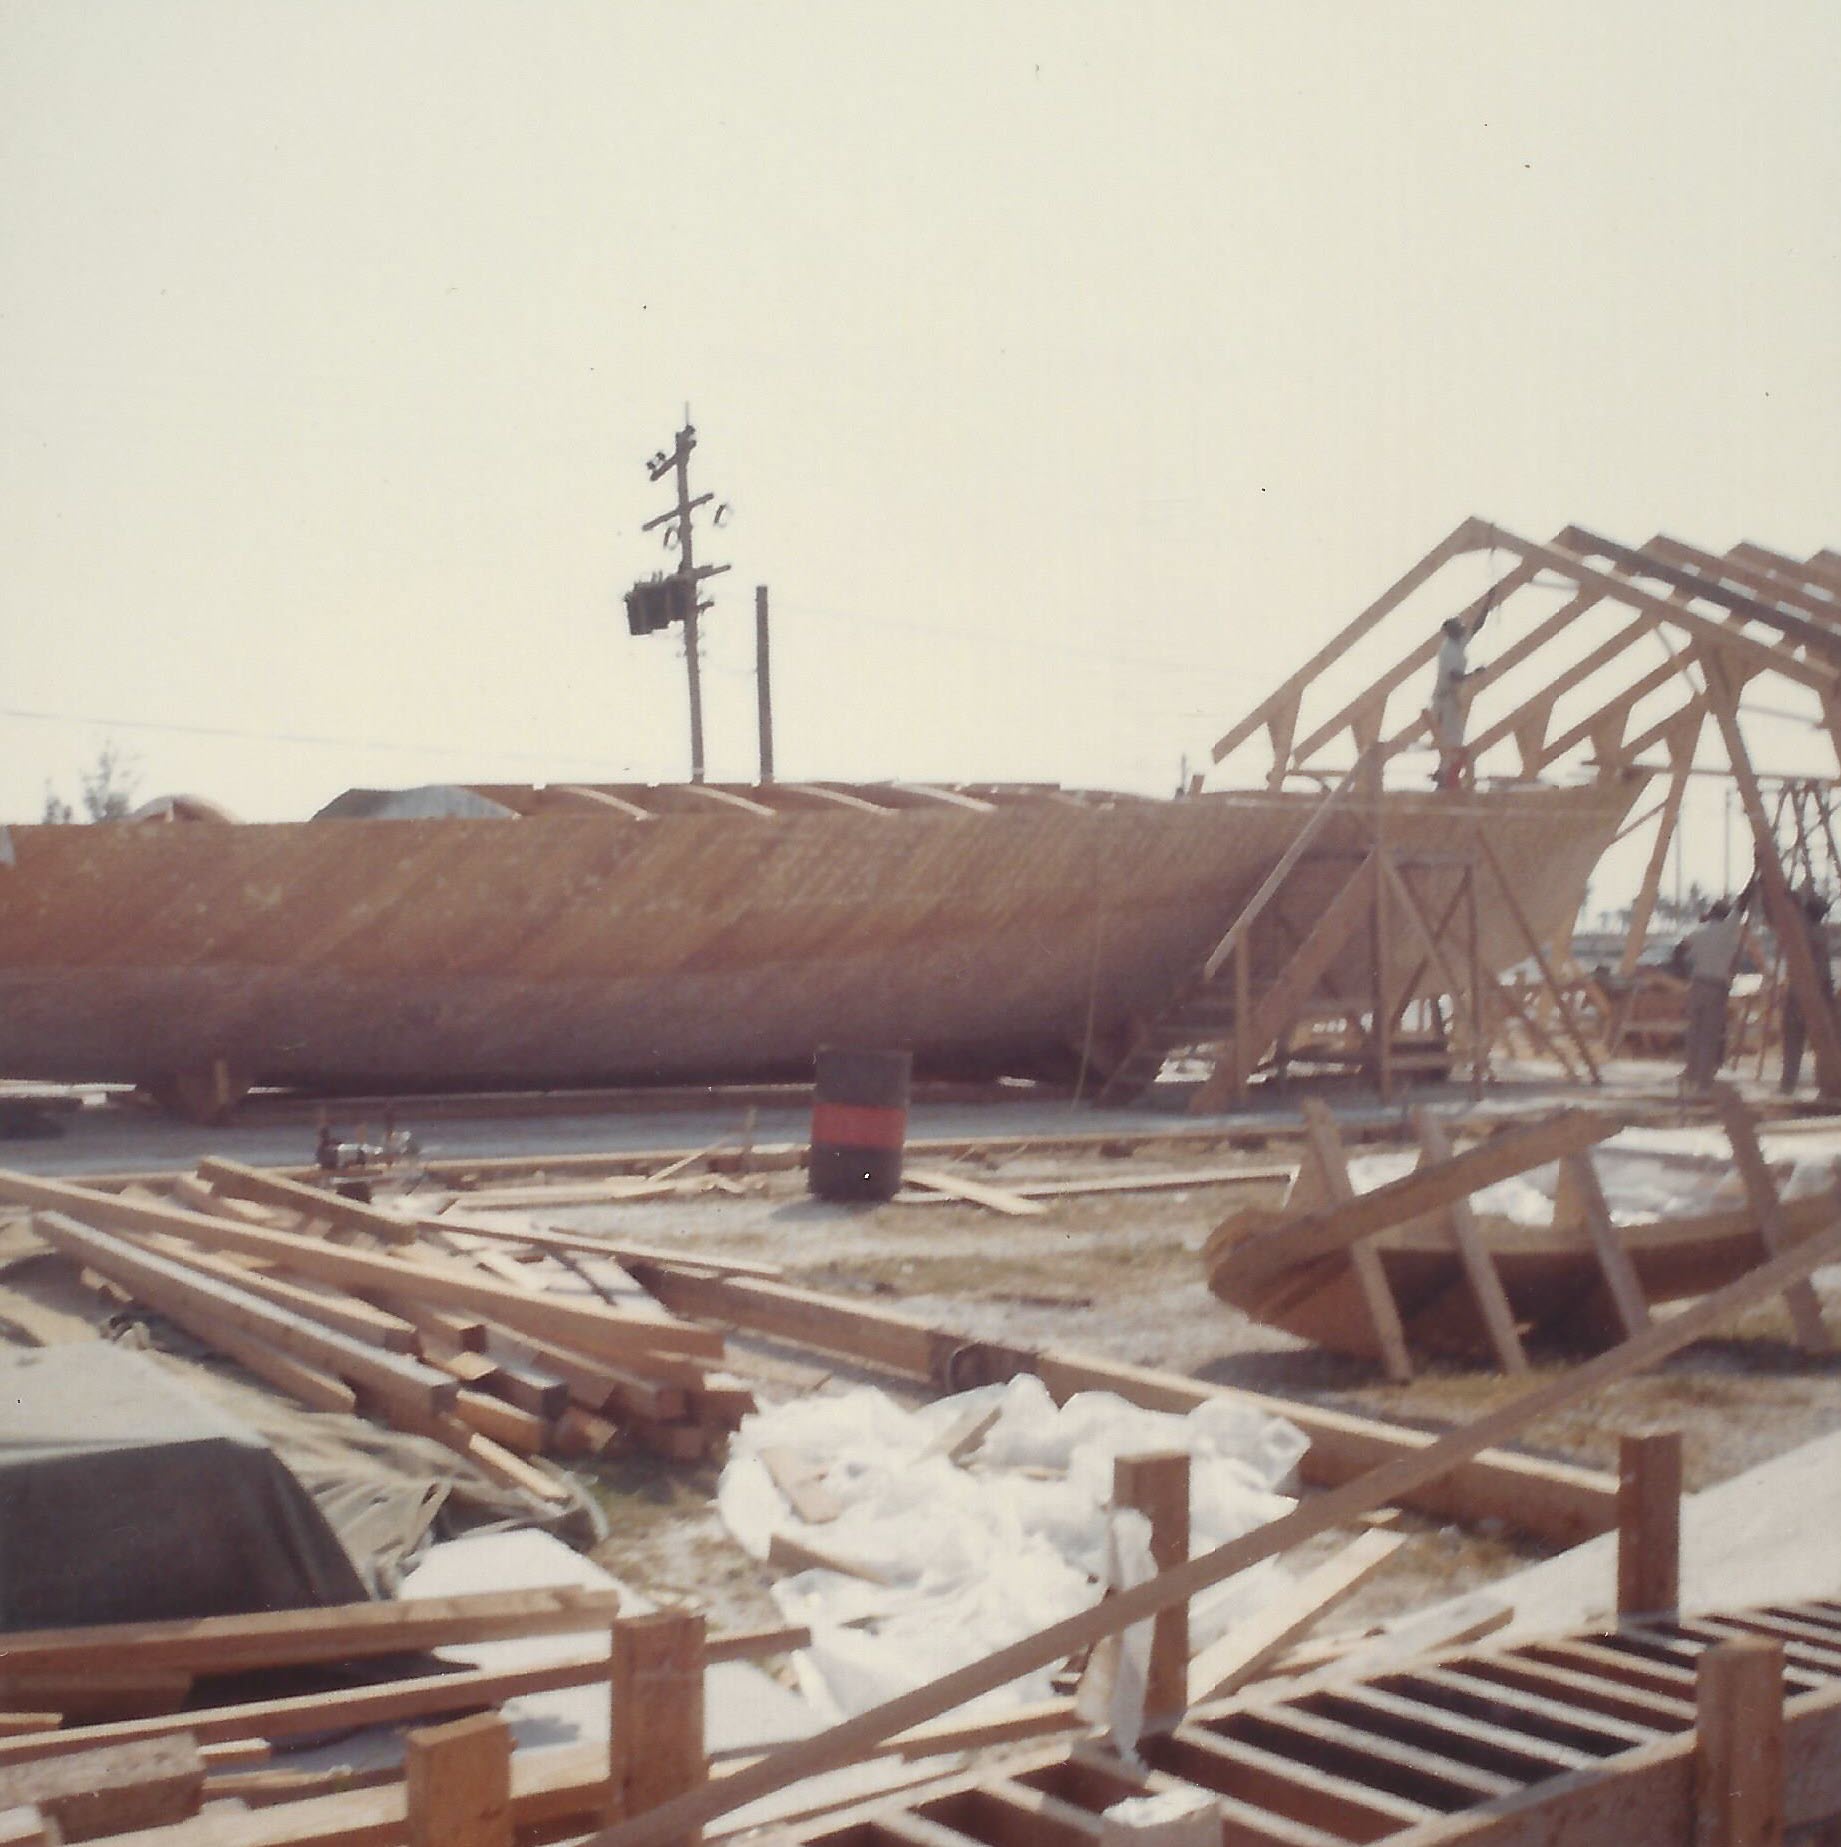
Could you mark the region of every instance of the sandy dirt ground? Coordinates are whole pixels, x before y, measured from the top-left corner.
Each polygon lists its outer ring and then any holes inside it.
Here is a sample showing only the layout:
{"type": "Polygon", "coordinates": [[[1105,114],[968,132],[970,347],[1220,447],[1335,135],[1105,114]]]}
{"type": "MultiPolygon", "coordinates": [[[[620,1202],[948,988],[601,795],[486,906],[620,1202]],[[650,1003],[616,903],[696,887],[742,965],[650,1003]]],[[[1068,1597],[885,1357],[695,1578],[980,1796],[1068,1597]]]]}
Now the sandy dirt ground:
{"type": "MultiPolygon", "coordinates": [[[[797,1170],[756,1176],[743,1197],[712,1194],[658,1203],[545,1209],[540,1220],[695,1253],[716,1251],[783,1265],[787,1280],[922,1317],[978,1337],[1100,1353],[1229,1385],[1374,1412],[1431,1429],[1471,1419],[1523,1389],[1492,1372],[1460,1366],[1429,1366],[1410,1386],[1387,1385],[1371,1365],[1331,1354],[1248,1319],[1207,1292],[1198,1253],[1212,1228],[1239,1204],[1278,1203],[1282,1180],[1055,1199],[1041,1217],[1015,1218],[956,1202],[846,1207],[812,1201],[797,1170]]],[[[1527,1448],[1609,1468],[1621,1434],[1676,1427],[1685,1431],[1688,1487],[1707,1486],[1841,1426],[1841,1360],[1812,1361],[1794,1348],[1782,1304],[1772,1301],[1726,1332],[1528,1432],[1527,1448]]],[[[598,1466],[590,1484],[610,1520],[600,1561],[653,1598],[703,1607],[718,1627],[776,1620],[768,1574],[723,1533],[713,1508],[716,1470],[633,1459],[598,1466]]],[[[132,1119],[121,1125],[87,1120],[70,1140],[16,1146],[0,1157],[41,1171],[96,1172],[154,1163],[181,1169],[206,1150],[254,1160],[303,1159],[308,1132],[296,1127],[210,1132],[132,1119]]],[[[1412,1542],[1337,1620],[1376,1620],[1485,1583],[1542,1555],[1506,1528],[1463,1531],[1407,1515],[1412,1542]]],[[[586,1148],[700,1146],[732,1122],[684,1116],[643,1121],[440,1124],[434,1135],[452,1153],[574,1152],[586,1148]]],[[[1238,1155],[1223,1147],[1177,1153],[1117,1141],[1106,1155],[1075,1156],[1036,1148],[957,1161],[957,1172],[1002,1186],[1038,1179],[1140,1175],[1207,1167],[1272,1168],[1296,1145],[1283,1139],[1238,1155]]],[[[820,1357],[736,1338],[735,1361],[764,1396],[777,1398],[860,1378],[912,1400],[915,1390],[820,1357]]],[[[1156,1117],[1097,1118],[1008,1109],[956,1111],[927,1132],[966,1135],[1157,1127],[1156,1117]]],[[[1841,1326],[1841,1277],[1819,1278],[1833,1324],[1841,1326]]],[[[1566,1368],[1571,1356],[1535,1351],[1537,1378],[1566,1368]]],[[[762,1129],[796,1135],[798,1119],[762,1129]]]]}
{"type": "MultiPolygon", "coordinates": [[[[1383,1415],[1433,1429],[1471,1420],[1526,1388],[1478,1367],[1429,1365],[1410,1385],[1388,1385],[1369,1363],[1337,1356],[1252,1321],[1207,1292],[1198,1253],[1211,1230],[1237,1203],[1277,1203],[1284,1188],[1277,1182],[1052,1200],[1044,1217],[1020,1219],[957,1203],[841,1207],[810,1200],[797,1173],[764,1177],[751,1197],[553,1213],[555,1221],[782,1264],[788,1281],[917,1315],[980,1337],[1090,1351],[1211,1380],[1383,1415]]],[[[1722,1338],[1697,1343],[1655,1372],[1623,1381],[1587,1404],[1533,1426],[1524,1447],[1569,1460],[1615,1469],[1620,1435],[1677,1427],[1685,1433],[1688,1488],[1707,1486],[1841,1425],[1841,1361],[1813,1361],[1795,1348],[1781,1302],[1757,1308],[1722,1338]]],[[[708,1502],[714,1470],[685,1475],[634,1462],[608,1473],[603,1497],[613,1523],[604,1561],[657,1594],[706,1603],[718,1621],[771,1621],[766,1575],[723,1536],[708,1502]]],[[[1505,1528],[1464,1531],[1408,1515],[1413,1544],[1345,1610],[1347,1621],[1375,1620],[1488,1582],[1544,1554],[1505,1528]]],[[[1170,1171],[1171,1162],[1148,1155],[1089,1161],[1024,1154],[958,1168],[1000,1186],[1040,1178],[1170,1171]]],[[[861,1378],[848,1367],[739,1339],[735,1349],[769,1397],[811,1388],[824,1377],[861,1378]]],[[[1533,1349],[1536,1380],[1564,1371],[1576,1356],[1533,1349]]],[[[1841,1289],[1824,1277],[1823,1297],[1834,1312],[1841,1289]]],[[[1247,1154],[1246,1167],[1271,1167],[1276,1154],[1247,1154]]]]}

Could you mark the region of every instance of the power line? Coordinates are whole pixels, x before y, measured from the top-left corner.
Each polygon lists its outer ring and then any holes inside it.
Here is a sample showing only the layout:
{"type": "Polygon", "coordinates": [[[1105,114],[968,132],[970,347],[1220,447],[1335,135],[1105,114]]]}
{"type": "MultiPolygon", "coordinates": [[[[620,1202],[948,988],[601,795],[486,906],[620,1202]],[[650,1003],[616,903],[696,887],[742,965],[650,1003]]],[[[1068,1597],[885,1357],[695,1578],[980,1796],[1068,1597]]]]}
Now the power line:
{"type": "Polygon", "coordinates": [[[356,750],[368,750],[423,757],[478,757],[487,753],[495,760],[554,765],[559,761],[592,766],[599,769],[633,770],[632,762],[590,757],[557,757],[552,754],[499,750],[484,753],[472,746],[422,744],[394,739],[373,739],[272,731],[4,707],[0,707],[0,718],[34,722],[81,724],[105,729],[356,750]]]}

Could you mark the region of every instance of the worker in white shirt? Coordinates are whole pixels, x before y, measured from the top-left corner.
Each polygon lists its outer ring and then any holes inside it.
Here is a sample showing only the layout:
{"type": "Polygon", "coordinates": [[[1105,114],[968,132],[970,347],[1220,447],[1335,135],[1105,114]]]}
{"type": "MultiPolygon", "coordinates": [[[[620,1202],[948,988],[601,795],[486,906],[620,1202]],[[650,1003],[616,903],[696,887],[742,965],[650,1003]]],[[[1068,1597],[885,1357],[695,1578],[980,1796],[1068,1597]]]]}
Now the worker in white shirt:
{"type": "Polygon", "coordinates": [[[1741,947],[1748,907],[1760,880],[1756,871],[1736,900],[1715,902],[1683,944],[1689,982],[1686,1004],[1684,1089],[1696,1093],[1708,1091],[1724,1058],[1728,998],[1741,947]]]}
{"type": "Polygon", "coordinates": [[[1474,676],[1467,669],[1467,645],[1489,613],[1487,604],[1470,624],[1455,616],[1445,620],[1437,657],[1435,686],[1427,712],[1433,737],[1439,753],[1439,764],[1433,780],[1435,789],[1454,790],[1470,786],[1473,774],[1465,741],[1468,699],[1462,690],[1465,682],[1474,676]]]}

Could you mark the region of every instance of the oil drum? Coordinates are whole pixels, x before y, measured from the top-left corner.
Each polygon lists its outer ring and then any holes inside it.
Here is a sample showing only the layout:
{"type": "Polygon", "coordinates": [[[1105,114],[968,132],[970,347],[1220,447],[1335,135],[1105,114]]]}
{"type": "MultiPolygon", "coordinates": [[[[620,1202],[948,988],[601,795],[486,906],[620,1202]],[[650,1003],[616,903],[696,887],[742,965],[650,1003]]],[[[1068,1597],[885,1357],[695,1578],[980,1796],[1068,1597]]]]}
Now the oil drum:
{"type": "Polygon", "coordinates": [[[809,1192],[828,1200],[888,1200],[900,1186],[912,1060],[910,1052],[822,1048],[817,1051],[808,1174],[809,1192]]]}

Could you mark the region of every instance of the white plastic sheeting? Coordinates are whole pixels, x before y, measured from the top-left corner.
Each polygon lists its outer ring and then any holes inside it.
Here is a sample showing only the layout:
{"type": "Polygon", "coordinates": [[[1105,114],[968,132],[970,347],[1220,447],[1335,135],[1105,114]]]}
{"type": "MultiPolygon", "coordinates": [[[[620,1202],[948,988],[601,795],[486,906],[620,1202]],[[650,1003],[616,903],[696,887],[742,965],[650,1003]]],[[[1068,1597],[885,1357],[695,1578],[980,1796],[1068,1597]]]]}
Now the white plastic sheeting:
{"type": "MultiPolygon", "coordinates": [[[[871,1388],[801,1399],[751,1416],[737,1433],[719,1486],[718,1507],[730,1531],[755,1557],[765,1557],[773,1535],[784,1531],[861,1566],[882,1583],[822,1570],[802,1571],[774,1587],[785,1619],[811,1627],[813,1644],[795,1659],[803,1690],[816,1706],[841,1718],[976,1660],[1095,1603],[1107,1568],[1107,1519],[1116,1456],[1179,1450],[1191,1456],[1192,1552],[1205,1552],[1288,1511],[1292,1503],[1278,1492],[1308,1445],[1296,1427],[1226,1400],[1207,1402],[1185,1416],[1143,1410],[1110,1393],[1080,1393],[1058,1408],[1039,1379],[1026,1375],[910,1411],[871,1388]],[[822,1484],[843,1506],[836,1520],[809,1527],[796,1517],[759,1458],[762,1449],[786,1449],[822,1470],[822,1484]],[[970,1411],[1000,1411],[967,1468],[925,1451],[970,1411]]],[[[1270,1560],[1216,1588],[1191,1607],[1192,1640],[1201,1647],[1289,1583],[1283,1569],[1270,1560]]],[[[1027,1677],[976,1704],[984,1710],[1049,1696],[1047,1673],[1027,1677]]]]}

